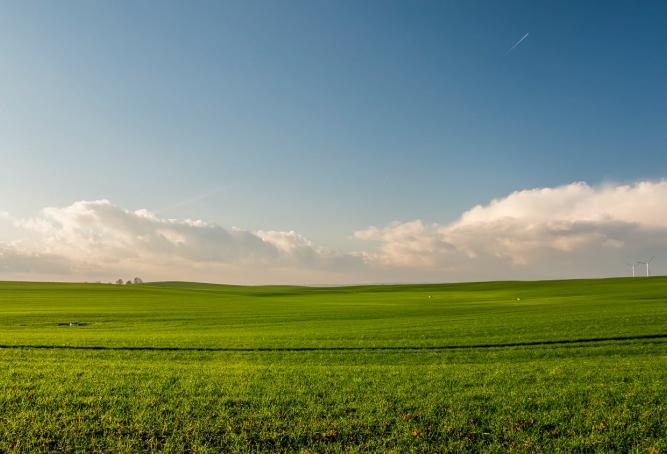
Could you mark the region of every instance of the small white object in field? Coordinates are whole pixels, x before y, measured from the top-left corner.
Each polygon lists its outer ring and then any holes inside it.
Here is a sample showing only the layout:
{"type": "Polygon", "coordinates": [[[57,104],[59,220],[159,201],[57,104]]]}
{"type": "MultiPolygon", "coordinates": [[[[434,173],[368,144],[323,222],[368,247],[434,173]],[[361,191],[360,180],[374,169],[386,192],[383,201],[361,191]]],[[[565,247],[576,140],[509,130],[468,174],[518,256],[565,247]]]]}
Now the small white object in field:
{"type": "Polygon", "coordinates": [[[518,297],[515,299],[518,301],[520,301],[520,298],[518,297]]]}
{"type": "Polygon", "coordinates": [[[431,299],[431,295],[428,295],[428,299],[431,299]]]}

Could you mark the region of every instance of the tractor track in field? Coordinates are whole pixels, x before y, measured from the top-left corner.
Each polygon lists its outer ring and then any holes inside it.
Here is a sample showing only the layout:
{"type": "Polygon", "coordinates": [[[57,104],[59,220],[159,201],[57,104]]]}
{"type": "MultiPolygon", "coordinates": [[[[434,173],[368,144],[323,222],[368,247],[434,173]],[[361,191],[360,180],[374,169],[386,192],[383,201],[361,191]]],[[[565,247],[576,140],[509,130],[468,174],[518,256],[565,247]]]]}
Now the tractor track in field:
{"type": "Polygon", "coordinates": [[[583,344],[640,340],[667,339],[667,334],[649,334],[650,335],[604,337],[571,339],[500,343],[494,344],[489,343],[477,344],[418,346],[377,346],[305,347],[198,347],[112,346],[60,345],[0,345],[0,349],[41,349],[119,351],[155,351],[176,352],[180,351],[191,352],[299,352],[322,351],[393,351],[428,350],[432,351],[445,350],[485,349],[578,344],[583,344]]]}

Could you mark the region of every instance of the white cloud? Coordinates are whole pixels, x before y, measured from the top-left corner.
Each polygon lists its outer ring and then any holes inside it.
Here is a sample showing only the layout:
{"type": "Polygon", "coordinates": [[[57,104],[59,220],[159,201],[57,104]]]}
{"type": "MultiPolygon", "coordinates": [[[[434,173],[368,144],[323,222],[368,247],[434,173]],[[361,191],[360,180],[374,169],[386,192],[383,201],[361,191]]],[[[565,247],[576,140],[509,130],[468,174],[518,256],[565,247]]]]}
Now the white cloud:
{"type": "Polygon", "coordinates": [[[240,283],[333,283],[478,280],[516,278],[549,278],[617,275],[627,273],[624,263],[657,255],[654,270],[659,272],[661,263],[667,260],[667,181],[593,187],[583,183],[519,191],[468,210],[451,224],[429,223],[419,220],[392,223],[383,227],[370,226],[353,234],[363,250],[354,253],[334,251],[318,245],[294,231],[259,230],[255,232],[234,228],[229,229],[200,220],[164,218],[148,210],[127,211],[104,200],[76,202],[63,208],[49,207],[33,218],[19,219],[0,212],[0,222],[13,225],[22,238],[11,242],[0,239],[0,278],[87,280],[126,278],[136,275],[152,280],[171,279],[240,283]]]}
{"type": "Polygon", "coordinates": [[[47,272],[62,273],[68,270],[86,270],[88,275],[119,273],[147,274],[153,278],[215,280],[223,280],[231,273],[233,279],[248,282],[254,282],[254,275],[269,275],[272,269],[277,276],[292,275],[308,280],[302,270],[308,270],[315,276],[326,276],[328,270],[334,270],[341,259],[353,259],[353,257],[335,253],[313,245],[309,240],[294,232],[252,232],[234,228],[228,229],[199,220],[164,219],[147,210],[129,211],[113,205],[106,200],[76,202],[65,208],[46,207],[36,218],[13,221],[17,226],[37,236],[35,240],[14,245],[4,260],[6,271],[12,263],[17,263],[16,268],[25,271],[35,257],[54,257],[60,259],[35,268],[33,272],[47,272]]]}
{"type": "Polygon", "coordinates": [[[632,185],[605,185],[598,187],[592,187],[584,183],[574,183],[553,188],[545,188],[517,191],[502,199],[494,199],[487,205],[478,205],[462,215],[457,225],[469,225],[506,219],[512,219],[529,223],[539,223],[559,221],[580,222],[607,222],[614,221],[637,224],[644,226],[667,227],[667,214],[664,207],[667,202],[667,181],[663,180],[656,182],[642,182],[632,185]]]}
{"type": "Polygon", "coordinates": [[[592,187],[584,183],[575,183],[558,187],[518,191],[484,205],[475,206],[450,225],[426,224],[419,220],[405,223],[394,223],[382,228],[372,226],[353,235],[358,239],[377,242],[377,248],[367,254],[367,262],[386,267],[421,268],[428,276],[439,270],[443,279],[484,279],[526,277],[565,277],[610,275],[624,270],[623,262],[655,254],[667,254],[667,181],[643,182],[632,185],[607,185],[592,187]]]}

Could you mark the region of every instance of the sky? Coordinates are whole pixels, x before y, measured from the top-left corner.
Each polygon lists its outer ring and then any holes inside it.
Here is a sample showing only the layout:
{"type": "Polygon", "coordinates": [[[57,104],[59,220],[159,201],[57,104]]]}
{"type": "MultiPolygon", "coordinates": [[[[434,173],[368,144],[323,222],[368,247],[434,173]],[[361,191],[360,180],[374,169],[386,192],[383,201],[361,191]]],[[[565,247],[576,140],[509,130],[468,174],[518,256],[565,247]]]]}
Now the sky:
{"type": "Polygon", "coordinates": [[[652,273],[667,273],[667,88],[667,28],[667,5],[662,2],[297,1],[97,2],[71,0],[66,2],[4,1],[0,24],[0,279],[61,280],[112,280],[140,275],[145,280],[189,280],[238,283],[345,284],[372,282],[436,282],[628,275],[631,263],[653,257],[652,273]]]}

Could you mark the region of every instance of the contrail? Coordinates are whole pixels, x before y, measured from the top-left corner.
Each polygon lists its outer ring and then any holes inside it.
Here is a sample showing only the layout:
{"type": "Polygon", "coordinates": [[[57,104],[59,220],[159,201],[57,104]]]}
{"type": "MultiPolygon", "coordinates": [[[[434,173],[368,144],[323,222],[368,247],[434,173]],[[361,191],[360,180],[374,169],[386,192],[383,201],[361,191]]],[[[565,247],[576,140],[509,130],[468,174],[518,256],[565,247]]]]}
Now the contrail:
{"type": "Polygon", "coordinates": [[[529,33],[527,33],[521,37],[507,52],[506,54],[508,54],[511,52],[525,40],[529,35],[529,33]]]}
{"type": "Polygon", "coordinates": [[[177,202],[167,207],[161,209],[155,212],[156,214],[160,214],[166,211],[181,207],[190,205],[196,202],[198,202],[220,193],[234,186],[237,183],[235,182],[216,187],[209,191],[195,195],[191,197],[177,202]]]}

